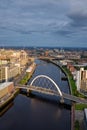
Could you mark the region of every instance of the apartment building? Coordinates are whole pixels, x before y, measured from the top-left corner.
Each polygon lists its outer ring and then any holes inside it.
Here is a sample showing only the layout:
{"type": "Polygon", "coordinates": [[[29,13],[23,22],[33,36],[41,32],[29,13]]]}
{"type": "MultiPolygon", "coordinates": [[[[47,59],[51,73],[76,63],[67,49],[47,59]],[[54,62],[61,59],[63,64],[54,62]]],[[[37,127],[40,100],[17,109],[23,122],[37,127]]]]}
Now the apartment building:
{"type": "Polygon", "coordinates": [[[84,68],[80,68],[80,69],[81,70],[77,71],[76,80],[77,90],[82,90],[87,91],[87,70],[84,70],[84,68]]]}
{"type": "Polygon", "coordinates": [[[20,74],[20,67],[16,66],[1,66],[0,69],[0,82],[10,81],[11,80],[16,76],[19,74],[20,74]]]}

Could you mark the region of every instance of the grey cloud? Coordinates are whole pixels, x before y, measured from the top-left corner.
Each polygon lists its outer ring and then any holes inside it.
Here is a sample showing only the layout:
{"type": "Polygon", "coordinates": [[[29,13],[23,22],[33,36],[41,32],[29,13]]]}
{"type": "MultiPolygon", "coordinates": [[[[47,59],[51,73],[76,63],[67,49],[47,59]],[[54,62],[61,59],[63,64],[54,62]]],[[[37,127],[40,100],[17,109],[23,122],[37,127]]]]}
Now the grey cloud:
{"type": "MultiPolygon", "coordinates": [[[[51,23],[53,19],[54,20],[55,20],[59,18],[60,17],[61,19],[61,14],[60,16],[56,14],[60,10],[62,9],[60,8],[58,8],[59,6],[57,8],[56,4],[59,3],[57,0],[43,0],[45,1],[37,0],[9,0],[11,1],[7,0],[1,0],[0,2],[0,6],[7,6],[7,7],[4,11],[4,8],[0,8],[0,22],[1,22],[7,26],[9,25],[7,24],[13,23],[12,27],[13,25],[14,27],[14,23],[16,23],[20,25],[22,24],[20,23],[25,23],[25,26],[27,26],[27,28],[31,26],[37,25],[36,26],[40,24],[44,25],[44,26],[51,23]],[[53,3],[55,3],[54,5],[53,7],[53,3]],[[10,6],[11,5],[13,6],[10,6]],[[7,22],[4,22],[5,21],[7,22]]],[[[2,26],[1,24],[0,26],[2,26]]]]}
{"type": "MultiPolygon", "coordinates": [[[[54,37],[61,38],[61,42],[64,38],[69,37],[73,38],[71,37],[73,36],[74,38],[77,33],[78,37],[85,31],[86,33],[87,29],[87,13],[86,5],[84,9],[84,5],[86,4],[82,4],[82,0],[0,0],[0,29],[4,30],[3,31],[3,35],[5,31],[9,33],[7,34],[10,35],[9,32],[11,32],[14,34],[25,36],[26,36],[26,33],[29,38],[29,35],[27,34],[32,34],[33,37],[34,33],[36,35],[37,33],[43,35],[41,36],[45,36],[42,34],[46,33],[45,35],[49,37],[49,38],[53,36],[54,37]],[[71,5],[70,7],[70,3],[71,1],[71,5]]],[[[86,0],[84,0],[87,4],[86,0]]],[[[0,31],[1,34],[2,32],[2,31],[0,31]]],[[[52,38],[54,39],[56,38],[52,38]]],[[[3,40],[4,42],[4,39],[3,40]]]]}
{"type": "Polygon", "coordinates": [[[72,30],[64,29],[60,30],[58,30],[54,32],[54,34],[59,35],[65,37],[72,37],[70,36],[74,34],[74,32],[72,30]]]}
{"type": "Polygon", "coordinates": [[[72,20],[71,25],[75,27],[82,27],[87,26],[87,14],[79,13],[81,12],[77,12],[75,13],[69,14],[68,17],[72,20]]]}

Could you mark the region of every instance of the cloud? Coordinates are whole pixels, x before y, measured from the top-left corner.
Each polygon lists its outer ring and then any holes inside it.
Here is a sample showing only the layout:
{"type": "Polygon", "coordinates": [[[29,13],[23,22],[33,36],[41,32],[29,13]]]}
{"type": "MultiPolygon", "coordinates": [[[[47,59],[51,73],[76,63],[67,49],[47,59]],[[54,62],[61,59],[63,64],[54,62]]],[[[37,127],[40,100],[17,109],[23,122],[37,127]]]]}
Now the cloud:
{"type": "MultiPolygon", "coordinates": [[[[86,4],[87,6],[87,0],[0,0],[0,30],[3,30],[3,36],[7,34],[10,36],[11,31],[13,35],[16,34],[22,36],[22,37],[28,35],[26,36],[33,35],[31,36],[38,34],[44,35],[48,35],[48,38],[50,38],[50,36],[52,41],[52,35],[54,37],[53,40],[55,40],[55,37],[60,39],[65,42],[65,39],[71,38],[71,42],[76,36],[78,37],[77,41],[85,32],[86,35],[87,31],[87,9],[86,4]],[[7,33],[4,32],[9,32],[7,33]]],[[[0,36],[2,36],[2,31],[0,31],[0,36]]]]}
{"type": "Polygon", "coordinates": [[[54,32],[56,33],[54,34],[59,34],[60,35],[69,37],[72,33],[73,34],[74,33],[70,30],[59,30],[54,32]]]}
{"type": "Polygon", "coordinates": [[[70,0],[70,11],[67,15],[70,20],[71,18],[71,26],[76,28],[80,28],[81,30],[82,27],[86,27],[87,25],[87,0],[70,0]]]}
{"type": "Polygon", "coordinates": [[[70,11],[73,12],[79,12],[77,11],[82,12],[87,12],[87,0],[70,0],[69,4],[70,2],[70,11]]]}
{"type": "Polygon", "coordinates": [[[87,26],[87,13],[82,13],[84,12],[80,13],[82,12],[74,12],[76,13],[72,13],[67,16],[72,20],[71,25],[71,26],[76,27],[83,27],[87,26]]]}

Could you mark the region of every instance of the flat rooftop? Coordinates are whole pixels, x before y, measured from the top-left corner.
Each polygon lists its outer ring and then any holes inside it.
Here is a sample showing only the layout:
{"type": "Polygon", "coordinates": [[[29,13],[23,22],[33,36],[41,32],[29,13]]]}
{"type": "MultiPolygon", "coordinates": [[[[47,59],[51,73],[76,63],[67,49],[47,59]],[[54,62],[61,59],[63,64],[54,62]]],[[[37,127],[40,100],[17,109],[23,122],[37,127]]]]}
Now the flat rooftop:
{"type": "Polygon", "coordinates": [[[0,90],[1,90],[10,85],[14,83],[12,82],[3,82],[5,83],[1,83],[0,86],[0,90]]]}

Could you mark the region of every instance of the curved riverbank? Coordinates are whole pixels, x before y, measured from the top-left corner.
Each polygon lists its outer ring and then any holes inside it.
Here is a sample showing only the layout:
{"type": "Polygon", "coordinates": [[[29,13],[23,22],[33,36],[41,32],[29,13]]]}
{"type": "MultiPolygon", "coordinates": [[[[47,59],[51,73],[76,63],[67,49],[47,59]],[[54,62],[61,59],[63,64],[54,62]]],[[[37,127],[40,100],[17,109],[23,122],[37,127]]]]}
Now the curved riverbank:
{"type": "Polygon", "coordinates": [[[67,80],[69,84],[70,88],[69,86],[70,92],[72,95],[72,89],[69,77],[68,75],[62,66],[54,61],[50,60],[47,60],[59,67],[63,72],[67,78],[67,80]]]}
{"type": "MultiPolygon", "coordinates": [[[[59,67],[63,72],[67,78],[69,86],[70,92],[72,95],[73,91],[72,93],[72,88],[70,80],[68,75],[64,69],[61,65],[51,60],[47,60],[59,67]]],[[[71,130],[74,130],[74,126],[75,122],[74,124],[75,120],[75,105],[76,104],[72,103],[71,110],[71,130]]]]}
{"type": "MultiPolygon", "coordinates": [[[[83,127],[84,129],[84,122],[83,124],[84,120],[84,111],[83,112],[84,108],[87,108],[87,105],[85,104],[76,104],[73,102],[72,101],[71,114],[71,130],[73,130],[78,128],[78,130],[82,130],[83,127]],[[83,118],[80,118],[79,114],[80,115],[79,113],[82,113],[82,116],[83,118]],[[78,122],[78,127],[76,124],[77,120],[78,122]]],[[[75,84],[75,80],[74,82],[73,78],[70,73],[67,69],[68,68],[63,67],[59,64],[51,60],[51,62],[58,66],[59,68],[60,66],[60,69],[64,72],[67,77],[70,88],[70,90],[71,94],[72,94],[81,98],[83,98],[84,101],[85,96],[77,91],[76,85],[75,84]]]]}

